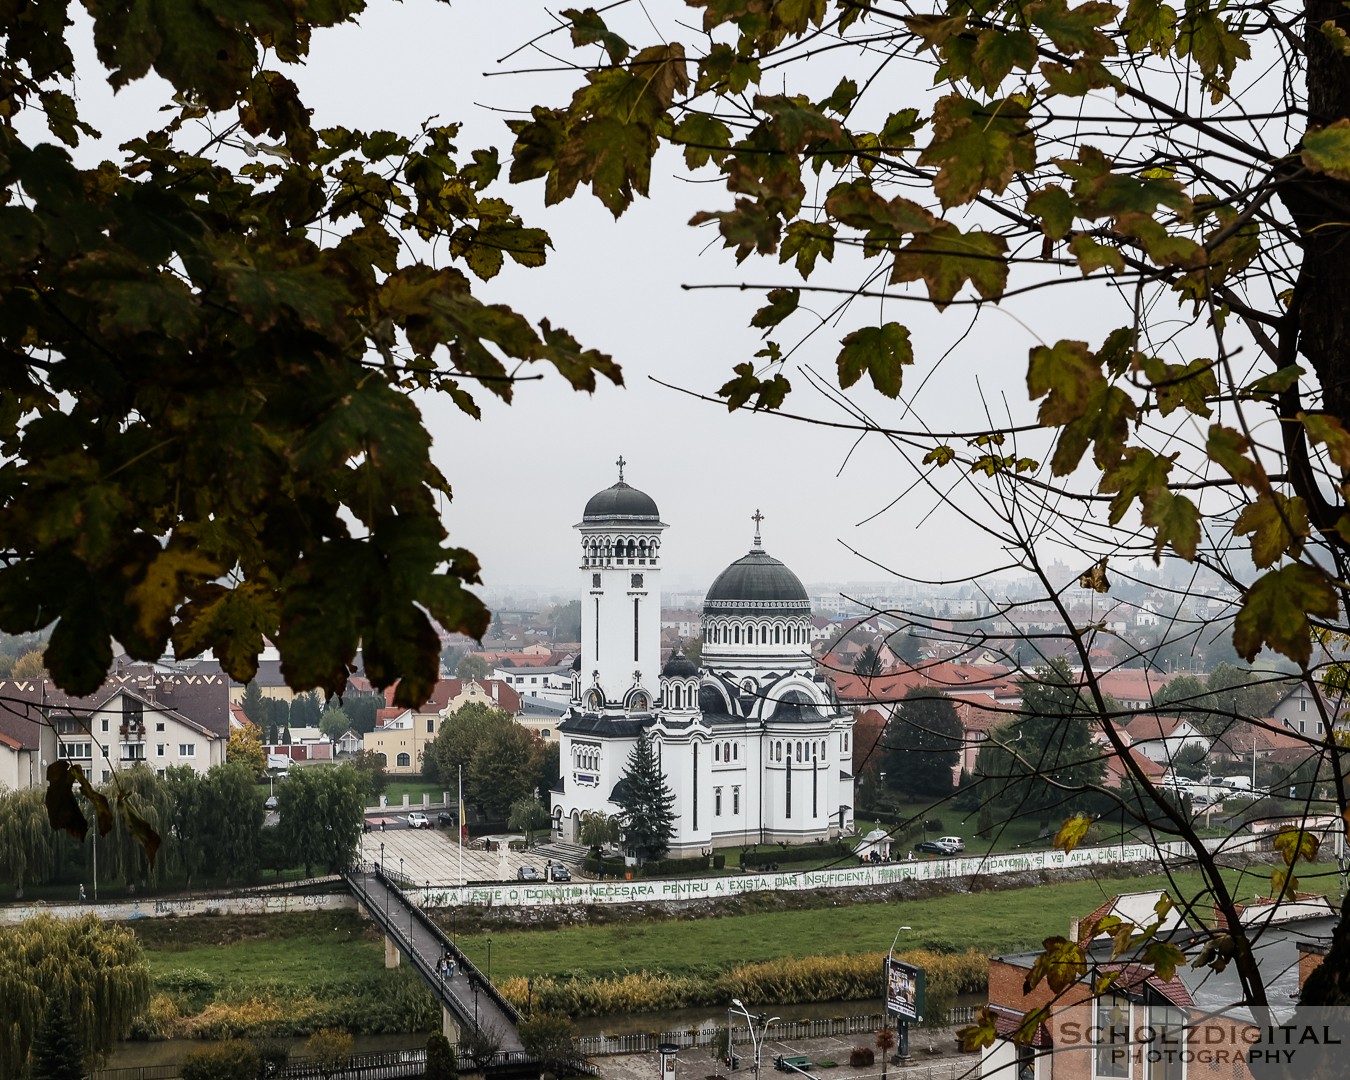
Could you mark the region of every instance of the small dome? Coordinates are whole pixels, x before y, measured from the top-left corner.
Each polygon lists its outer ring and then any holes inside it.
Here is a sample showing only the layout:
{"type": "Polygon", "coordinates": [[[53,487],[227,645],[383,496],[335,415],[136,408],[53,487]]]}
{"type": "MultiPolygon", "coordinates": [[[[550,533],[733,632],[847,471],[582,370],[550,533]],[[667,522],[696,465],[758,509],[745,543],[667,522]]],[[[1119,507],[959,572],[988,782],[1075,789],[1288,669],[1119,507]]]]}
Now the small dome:
{"type": "Polygon", "coordinates": [[[810,604],[806,591],[799,579],[787,566],[757,547],[725,569],[714,582],[705,597],[704,612],[708,615],[740,613],[810,613],[810,604]]]}
{"type": "Polygon", "coordinates": [[[698,675],[698,669],[694,663],[684,656],[682,652],[676,652],[667,662],[663,668],[661,674],[663,678],[679,678],[692,677],[698,675]]]}
{"type": "Polygon", "coordinates": [[[653,498],[620,480],[612,486],[592,496],[586,506],[583,517],[583,523],[613,520],[629,522],[636,521],[659,522],[659,512],[653,498]]]}

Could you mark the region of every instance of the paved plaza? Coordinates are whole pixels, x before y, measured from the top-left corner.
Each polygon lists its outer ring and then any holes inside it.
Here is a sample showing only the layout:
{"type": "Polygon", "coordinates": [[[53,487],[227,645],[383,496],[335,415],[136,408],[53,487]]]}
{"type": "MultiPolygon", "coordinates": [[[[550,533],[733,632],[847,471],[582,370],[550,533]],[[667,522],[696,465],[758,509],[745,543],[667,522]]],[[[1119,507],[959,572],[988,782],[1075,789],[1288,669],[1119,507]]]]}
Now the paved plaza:
{"type": "Polygon", "coordinates": [[[361,837],[361,858],[372,864],[380,863],[382,848],[384,869],[391,874],[401,874],[414,883],[440,887],[458,886],[471,881],[514,881],[520,867],[530,865],[544,873],[546,859],[533,851],[484,851],[478,838],[462,848],[456,841],[452,830],[433,828],[424,829],[390,828],[381,831],[377,816],[366,819],[372,830],[361,837]]]}

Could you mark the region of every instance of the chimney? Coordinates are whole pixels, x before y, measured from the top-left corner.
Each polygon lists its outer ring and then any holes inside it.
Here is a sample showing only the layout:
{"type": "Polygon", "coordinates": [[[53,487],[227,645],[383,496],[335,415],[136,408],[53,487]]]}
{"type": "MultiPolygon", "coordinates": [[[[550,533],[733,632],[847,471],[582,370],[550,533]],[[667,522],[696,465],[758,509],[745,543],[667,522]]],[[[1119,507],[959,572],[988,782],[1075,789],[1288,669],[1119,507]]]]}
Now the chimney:
{"type": "Polygon", "coordinates": [[[499,686],[498,681],[494,680],[490,683],[491,687],[491,695],[494,702],[499,701],[499,686]]]}

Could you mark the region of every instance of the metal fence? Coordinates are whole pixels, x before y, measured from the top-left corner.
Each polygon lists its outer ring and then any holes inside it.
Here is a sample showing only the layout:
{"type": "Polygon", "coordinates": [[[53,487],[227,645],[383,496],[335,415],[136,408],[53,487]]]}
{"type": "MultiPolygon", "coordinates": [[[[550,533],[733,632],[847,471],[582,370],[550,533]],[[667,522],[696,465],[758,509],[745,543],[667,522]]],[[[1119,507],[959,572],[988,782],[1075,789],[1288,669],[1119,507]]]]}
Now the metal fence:
{"type": "MultiPolygon", "coordinates": [[[[654,1052],[659,1044],[672,1044],[682,1049],[714,1045],[722,1029],[717,1026],[685,1030],[614,1035],[583,1036],[577,1040],[578,1051],[587,1058],[654,1052]]],[[[774,1022],[772,1033],[776,1040],[798,1040],[836,1036],[850,1036],[875,1032],[882,1027],[884,1018],[881,1013],[842,1017],[781,1021],[774,1022]]],[[[976,1011],[974,1007],[958,1007],[948,1011],[942,1022],[947,1025],[972,1023],[976,1011]]],[[[912,1078],[914,1074],[908,1071],[905,1076],[912,1078]]]]}

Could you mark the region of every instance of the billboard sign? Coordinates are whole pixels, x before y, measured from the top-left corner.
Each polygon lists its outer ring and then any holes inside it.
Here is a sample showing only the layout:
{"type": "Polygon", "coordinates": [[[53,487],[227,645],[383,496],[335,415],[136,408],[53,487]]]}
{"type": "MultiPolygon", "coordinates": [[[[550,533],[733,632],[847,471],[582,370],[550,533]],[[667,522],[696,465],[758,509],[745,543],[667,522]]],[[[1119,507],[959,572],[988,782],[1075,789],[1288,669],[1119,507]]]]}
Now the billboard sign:
{"type": "Polygon", "coordinates": [[[925,974],[923,969],[888,956],[883,961],[886,1011],[902,1021],[922,1021],[925,1004],[925,974]]]}

